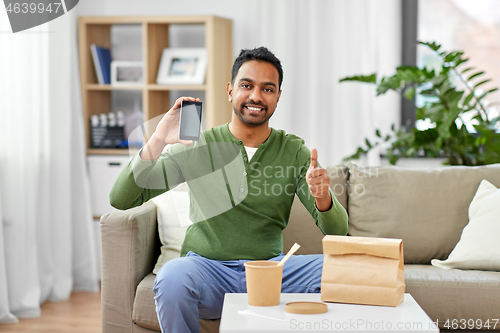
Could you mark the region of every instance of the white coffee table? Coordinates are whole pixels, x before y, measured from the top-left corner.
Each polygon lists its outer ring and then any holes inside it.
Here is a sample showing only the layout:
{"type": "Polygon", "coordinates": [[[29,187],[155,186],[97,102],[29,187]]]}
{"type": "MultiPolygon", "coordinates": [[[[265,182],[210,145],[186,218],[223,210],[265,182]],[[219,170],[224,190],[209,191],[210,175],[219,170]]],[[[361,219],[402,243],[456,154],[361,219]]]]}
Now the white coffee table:
{"type": "Polygon", "coordinates": [[[439,333],[439,329],[426,314],[410,294],[405,294],[403,303],[396,307],[375,306],[335,303],[327,303],[328,312],[323,314],[305,315],[286,313],[284,309],[286,303],[296,301],[320,301],[320,294],[281,294],[280,305],[269,307],[256,307],[247,305],[247,293],[225,294],[225,297],[220,325],[220,333],[245,332],[295,332],[299,331],[316,332],[332,331],[337,332],[378,332],[418,332],[439,333]]]}

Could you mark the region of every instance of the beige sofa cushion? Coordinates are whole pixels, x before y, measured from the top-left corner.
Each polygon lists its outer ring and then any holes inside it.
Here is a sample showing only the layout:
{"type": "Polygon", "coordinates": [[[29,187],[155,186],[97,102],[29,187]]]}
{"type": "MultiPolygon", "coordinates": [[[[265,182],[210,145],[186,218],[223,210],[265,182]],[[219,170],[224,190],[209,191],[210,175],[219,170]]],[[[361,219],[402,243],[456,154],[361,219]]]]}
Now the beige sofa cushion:
{"type": "Polygon", "coordinates": [[[348,193],[347,192],[348,188],[348,184],[349,170],[347,165],[339,165],[337,166],[330,166],[326,167],[327,172],[330,178],[330,186],[332,190],[340,203],[346,210],[347,208],[348,193]]]}
{"type": "MultiPolygon", "coordinates": [[[[440,328],[444,328],[445,321],[449,319],[449,325],[453,319],[460,324],[461,320],[480,319],[484,324],[488,318],[492,329],[495,324],[494,319],[499,319],[500,299],[500,272],[493,272],[453,269],[447,270],[429,265],[405,265],[405,274],[406,292],[411,294],[418,303],[434,322],[438,321],[440,328]]],[[[500,322],[497,322],[495,330],[500,330],[500,322]]]]}
{"type": "Polygon", "coordinates": [[[350,221],[350,235],[395,238],[403,239],[405,263],[417,263],[428,264],[433,259],[446,259],[460,238],[463,229],[468,222],[468,208],[481,181],[486,179],[496,186],[500,186],[500,164],[476,167],[444,167],[436,169],[418,169],[398,167],[363,168],[350,164],[350,169],[348,206],[350,221]]]}
{"type": "Polygon", "coordinates": [[[149,274],[141,281],[137,287],[133,308],[132,318],[135,323],[143,327],[148,328],[154,330],[160,331],[160,328],[156,312],[156,309],[154,297],[155,297],[153,289],[154,285],[154,281],[157,276],[153,274],[149,274]]]}
{"type": "MultiPolygon", "coordinates": [[[[324,235],[316,225],[310,214],[300,201],[300,199],[296,196],[293,203],[288,226],[283,230],[284,250],[285,254],[295,242],[299,243],[301,247],[295,254],[322,254],[322,239],[324,235]]],[[[347,166],[343,165],[326,167],[330,180],[330,185],[340,204],[347,209],[347,187],[348,171],[347,166]]]]}

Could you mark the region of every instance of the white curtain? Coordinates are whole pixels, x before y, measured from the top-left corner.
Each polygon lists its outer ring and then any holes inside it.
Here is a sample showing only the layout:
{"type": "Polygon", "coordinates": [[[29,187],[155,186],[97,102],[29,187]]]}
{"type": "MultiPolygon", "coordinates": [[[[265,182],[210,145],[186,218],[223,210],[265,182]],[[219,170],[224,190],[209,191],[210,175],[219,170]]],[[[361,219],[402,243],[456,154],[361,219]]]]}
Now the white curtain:
{"type": "MultiPolygon", "coordinates": [[[[317,148],[320,162],[325,165],[339,164],[344,157],[353,154],[358,146],[363,145],[365,137],[375,138],[375,129],[380,128],[383,134],[388,134],[392,122],[399,126],[400,118],[400,96],[392,92],[377,98],[374,86],[360,83],[338,83],[339,79],[347,76],[375,73],[386,75],[393,74],[401,59],[401,0],[312,0],[308,1],[292,0],[262,0],[259,5],[260,41],[274,52],[282,62],[284,73],[283,93],[276,112],[271,119],[271,125],[302,137],[309,148],[317,148]]],[[[369,165],[376,165],[379,161],[378,152],[373,151],[368,158],[369,165]]],[[[244,45],[249,48],[258,45],[244,45]]]]}
{"type": "Polygon", "coordinates": [[[98,281],[88,179],[85,162],[83,124],[79,93],[79,80],[77,71],[76,20],[74,13],[70,12],[53,21],[22,33],[6,33],[10,28],[5,11],[0,11],[0,73],[0,300],[0,323],[16,322],[17,318],[40,316],[40,303],[47,300],[56,301],[68,299],[72,290],[98,291],[98,281]]]}

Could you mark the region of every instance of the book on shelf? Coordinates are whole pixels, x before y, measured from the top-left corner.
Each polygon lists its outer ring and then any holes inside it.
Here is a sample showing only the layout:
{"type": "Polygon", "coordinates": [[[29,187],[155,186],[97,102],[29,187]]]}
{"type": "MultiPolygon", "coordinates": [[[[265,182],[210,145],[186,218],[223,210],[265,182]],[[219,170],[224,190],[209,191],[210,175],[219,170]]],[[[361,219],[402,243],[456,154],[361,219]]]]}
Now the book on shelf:
{"type": "Polygon", "coordinates": [[[91,47],[91,51],[95,69],[99,84],[111,84],[111,73],[110,75],[111,67],[111,53],[109,48],[102,47],[92,44],[91,47]]]}

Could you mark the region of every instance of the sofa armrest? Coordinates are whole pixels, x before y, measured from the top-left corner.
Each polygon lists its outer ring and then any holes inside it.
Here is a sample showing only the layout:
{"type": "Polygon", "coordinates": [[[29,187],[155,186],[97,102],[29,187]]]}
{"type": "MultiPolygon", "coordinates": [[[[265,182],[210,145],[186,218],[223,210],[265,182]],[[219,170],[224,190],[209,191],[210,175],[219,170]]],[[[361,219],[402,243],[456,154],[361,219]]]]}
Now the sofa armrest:
{"type": "Polygon", "coordinates": [[[102,319],[103,333],[132,332],[134,324],[132,320],[132,310],[137,286],[144,277],[152,271],[154,264],[156,252],[154,248],[156,239],[157,219],[156,206],[151,202],[147,202],[141,206],[127,210],[108,213],[101,217],[102,249],[102,319]]]}

